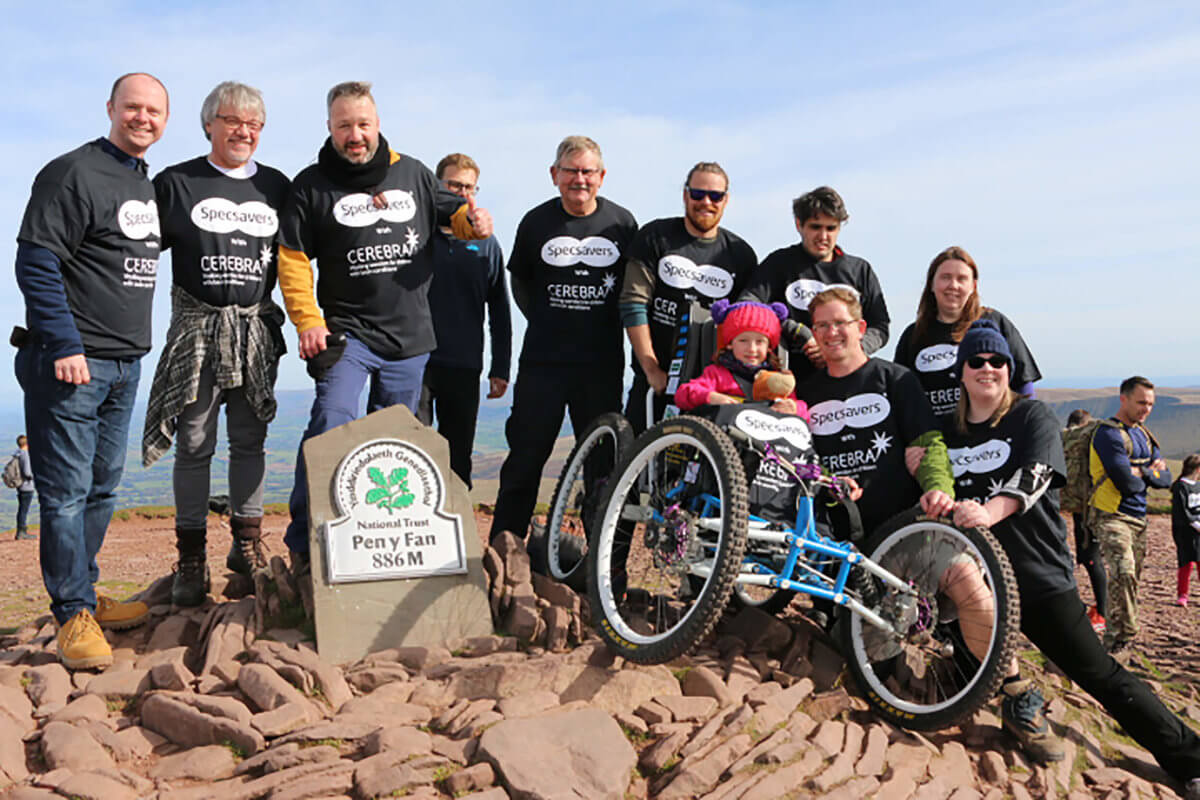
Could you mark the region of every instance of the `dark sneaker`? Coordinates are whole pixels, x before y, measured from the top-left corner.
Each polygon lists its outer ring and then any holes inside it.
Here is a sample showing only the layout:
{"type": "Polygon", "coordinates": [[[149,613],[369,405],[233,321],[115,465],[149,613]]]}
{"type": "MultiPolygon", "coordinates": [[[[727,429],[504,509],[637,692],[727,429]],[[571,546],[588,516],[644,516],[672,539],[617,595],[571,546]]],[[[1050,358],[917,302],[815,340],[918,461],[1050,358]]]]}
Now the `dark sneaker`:
{"type": "Polygon", "coordinates": [[[38,537],[34,534],[29,533],[26,529],[18,529],[15,536],[15,540],[36,540],[38,537]]]}
{"type": "Polygon", "coordinates": [[[181,553],[176,569],[172,590],[172,604],[182,607],[195,607],[203,604],[211,588],[210,576],[204,549],[197,552],[181,553]]]}
{"type": "Polygon", "coordinates": [[[1060,739],[1051,732],[1043,712],[1044,697],[1030,679],[1007,682],[1002,686],[1003,700],[1002,708],[1003,728],[1017,739],[1026,755],[1032,760],[1042,765],[1060,761],[1066,756],[1060,739]]]}
{"type": "Polygon", "coordinates": [[[234,537],[229,553],[226,559],[226,567],[230,570],[250,577],[256,569],[266,566],[266,560],[260,539],[250,539],[234,537]]]}

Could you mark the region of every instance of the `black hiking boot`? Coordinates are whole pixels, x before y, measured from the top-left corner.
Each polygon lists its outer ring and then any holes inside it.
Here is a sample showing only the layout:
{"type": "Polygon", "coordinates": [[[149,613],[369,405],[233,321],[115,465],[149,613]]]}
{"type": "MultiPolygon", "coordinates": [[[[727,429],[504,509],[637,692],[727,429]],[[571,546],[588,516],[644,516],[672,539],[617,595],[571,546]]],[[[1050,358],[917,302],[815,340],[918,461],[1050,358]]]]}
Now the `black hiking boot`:
{"type": "Polygon", "coordinates": [[[230,570],[250,577],[256,569],[267,566],[261,542],[261,517],[232,517],[230,521],[233,535],[233,540],[230,551],[226,559],[226,567],[230,570]]]}
{"type": "Polygon", "coordinates": [[[182,607],[194,607],[203,604],[211,587],[210,577],[206,559],[205,537],[206,533],[205,529],[177,529],[177,547],[179,555],[172,587],[172,604],[182,607]]]}

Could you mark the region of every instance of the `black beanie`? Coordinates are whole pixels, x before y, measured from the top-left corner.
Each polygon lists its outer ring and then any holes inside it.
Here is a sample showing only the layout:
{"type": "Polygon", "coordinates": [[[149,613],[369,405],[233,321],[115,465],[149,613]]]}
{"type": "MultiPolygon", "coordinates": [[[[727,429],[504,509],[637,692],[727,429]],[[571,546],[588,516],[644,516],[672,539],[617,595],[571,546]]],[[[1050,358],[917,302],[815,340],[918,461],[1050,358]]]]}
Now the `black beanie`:
{"type": "Polygon", "coordinates": [[[955,377],[961,379],[965,362],[973,356],[983,353],[991,353],[1004,356],[1008,362],[1010,380],[1014,369],[1014,362],[1006,339],[993,321],[989,319],[977,319],[970,327],[959,344],[953,373],[955,377]]]}

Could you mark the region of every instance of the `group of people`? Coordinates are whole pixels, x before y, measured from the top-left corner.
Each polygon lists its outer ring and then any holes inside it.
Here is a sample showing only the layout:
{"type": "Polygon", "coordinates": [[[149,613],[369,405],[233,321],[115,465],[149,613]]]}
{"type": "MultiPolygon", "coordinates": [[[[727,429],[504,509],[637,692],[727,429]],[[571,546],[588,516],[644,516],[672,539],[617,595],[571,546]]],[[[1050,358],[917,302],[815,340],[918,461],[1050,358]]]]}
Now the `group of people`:
{"type": "MultiPolygon", "coordinates": [[[[101,628],[137,625],[149,612],[143,604],[96,596],[97,556],[114,506],[141,358],[150,349],[150,309],[159,253],[172,250],[172,318],[152,387],[143,436],[143,462],[149,464],[175,446],[176,545],[180,554],[172,598],[178,605],[198,605],[207,594],[206,515],[218,410],[225,405],[230,449],[231,569],[249,572],[261,558],[263,442],[275,409],[273,386],[285,345],[283,312],[270,298],[276,279],[316,391],[305,440],[355,418],[364,387],[369,411],[400,403],[437,425],[450,441],[452,467],[468,484],[486,318],[491,332],[490,395],[507,390],[511,332],[501,253],[488,211],[475,205],[480,167],[466,155],[450,154],[433,170],[392,148],[382,134],[369,83],[340,83],[326,95],[329,134],[314,163],[291,179],[253,159],[266,118],[262,95],[244,83],[222,82],[204,100],[200,121],[212,151],[148,177],[145,155],[162,134],[170,112],[166,88],[153,76],[134,72],[115,81],[107,104],[110,133],[50,162],[37,176],[18,238],[16,272],[26,303],[26,327],[13,333],[42,518],[41,561],[64,665],[93,668],[113,661],[101,628]]],[[[514,299],[527,320],[492,528],[524,535],[533,513],[541,475],[566,413],[576,431],[622,404],[625,336],[632,347],[634,381],[625,412],[637,430],[648,426],[645,397],[652,392],[657,416],[668,401],[733,402],[773,355],[787,319],[813,334],[788,339],[797,392],[776,402],[777,411],[806,415],[824,466],[853,481],[867,529],[918,503],[928,513],[995,529],[1018,575],[1025,633],[1095,697],[1181,781],[1200,777],[1200,741],[1102,647],[1079,598],[1054,488],[1063,481],[1062,449],[1050,410],[1026,395],[1041,373],[1012,322],[979,302],[979,267],[961,247],[944,250],[930,265],[916,320],[901,336],[895,363],[871,356],[888,341],[890,316],[872,265],[837,246],[847,209],[835,190],[820,186],[792,204],[800,242],[759,260],[750,245],[719,225],[730,198],[730,178],[716,162],[699,162],[684,178],[682,215],[638,226],[632,213],[599,194],[606,172],[599,145],[587,136],[567,136],[559,145],[549,172],[557,194],[522,217],[506,267],[514,299]],[[691,306],[717,303],[722,331],[710,386],[681,388],[674,337],[691,306]]],[[[1004,724],[1042,761],[1062,756],[1041,715],[1041,693],[1014,671],[1005,687],[1004,724]]],[[[304,460],[298,453],[286,541],[298,573],[308,564],[309,528],[304,460]]],[[[1117,506],[1118,521],[1137,509],[1117,506]]]]}

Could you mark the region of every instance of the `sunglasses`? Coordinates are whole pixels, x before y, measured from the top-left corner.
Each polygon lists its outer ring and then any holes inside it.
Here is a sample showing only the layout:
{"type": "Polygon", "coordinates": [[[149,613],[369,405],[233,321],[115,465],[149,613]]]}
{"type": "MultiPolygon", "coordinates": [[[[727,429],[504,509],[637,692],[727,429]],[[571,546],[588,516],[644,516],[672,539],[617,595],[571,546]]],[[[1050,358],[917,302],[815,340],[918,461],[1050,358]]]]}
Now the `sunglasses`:
{"type": "Polygon", "coordinates": [[[966,360],[966,365],[973,369],[981,369],[985,363],[996,369],[1007,366],[1008,360],[1004,355],[994,354],[987,357],[979,356],[972,356],[966,360]]]}
{"type": "Polygon", "coordinates": [[[699,188],[686,187],[689,197],[694,201],[700,202],[706,197],[715,204],[719,203],[726,197],[727,191],[722,191],[698,189],[699,188]]]}

